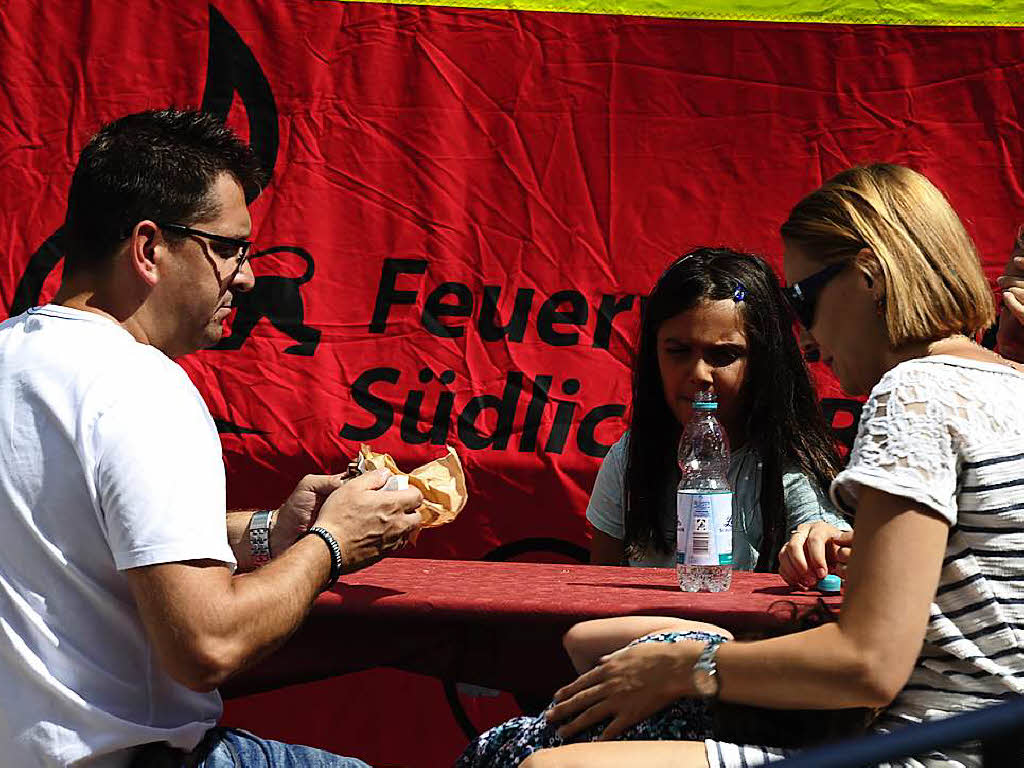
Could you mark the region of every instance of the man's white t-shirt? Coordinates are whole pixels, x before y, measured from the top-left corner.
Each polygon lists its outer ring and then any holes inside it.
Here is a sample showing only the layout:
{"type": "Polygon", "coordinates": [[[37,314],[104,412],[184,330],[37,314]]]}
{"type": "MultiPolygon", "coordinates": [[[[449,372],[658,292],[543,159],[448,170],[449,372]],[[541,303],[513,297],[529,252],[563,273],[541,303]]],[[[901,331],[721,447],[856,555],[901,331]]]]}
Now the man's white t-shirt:
{"type": "Polygon", "coordinates": [[[204,401],[181,368],[153,347],[138,342],[119,325],[100,315],[48,304],[0,323],[0,764],[15,766],[123,766],[130,760],[133,746],[156,741],[191,749],[223,711],[218,693],[196,693],[174,681],[161,667],[121,570],[165,562],[210,559],[236,566],[226,533],[225,478],[219,437],[204,401]]]}

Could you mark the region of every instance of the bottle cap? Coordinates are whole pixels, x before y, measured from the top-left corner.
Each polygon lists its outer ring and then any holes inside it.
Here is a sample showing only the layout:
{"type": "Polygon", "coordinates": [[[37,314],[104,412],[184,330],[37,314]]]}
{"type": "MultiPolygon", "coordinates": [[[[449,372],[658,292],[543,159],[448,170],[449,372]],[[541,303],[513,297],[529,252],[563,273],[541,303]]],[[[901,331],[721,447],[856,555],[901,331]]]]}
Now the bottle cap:
{"type": "Polygon", "coordinates": [[[833,574],[829,574],[822,578],[816,585],[815,589],[821,592],[830,593],[836,593],[840,591],[842,586],[842,581],[840,577],[833,574]]]}
{"type": "Polygon", "coordinates": [[[713,410],[717,409],[717,400],[713,389],[709,388],[696,393],[693,403],[693,407],[698,410],[713,410]]]}

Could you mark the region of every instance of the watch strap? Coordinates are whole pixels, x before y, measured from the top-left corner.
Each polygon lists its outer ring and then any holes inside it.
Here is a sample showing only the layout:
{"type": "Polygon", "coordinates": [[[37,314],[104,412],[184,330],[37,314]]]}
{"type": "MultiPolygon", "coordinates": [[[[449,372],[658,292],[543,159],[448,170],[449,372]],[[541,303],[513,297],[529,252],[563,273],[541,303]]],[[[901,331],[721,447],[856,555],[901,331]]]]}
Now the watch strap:
{"type": "Polygon", "coordinates": [[[717,698],[720,688],[716,658],[717,652],[723,641],[721,638],[713,638],[708,641],[695,662],[692,669],[692,674],[694,686],[698,694],[705,698],[717,698]]]}
{"type": "Polygon", "coordinates": [[[250,552],[254,566],[259,567],[269,563],[272,558],[270,547],[270,530],[272,523],[273,510],[260,510],[254,512],[250,520],[249,531],[249,538],[250,552]]]}

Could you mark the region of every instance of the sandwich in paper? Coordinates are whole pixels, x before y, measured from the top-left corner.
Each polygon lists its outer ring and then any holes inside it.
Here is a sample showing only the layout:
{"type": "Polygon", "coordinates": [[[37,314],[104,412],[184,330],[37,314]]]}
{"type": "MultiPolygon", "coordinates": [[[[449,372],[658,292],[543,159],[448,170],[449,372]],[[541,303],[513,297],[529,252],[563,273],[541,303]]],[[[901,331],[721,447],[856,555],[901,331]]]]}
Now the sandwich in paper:
{"type": "Polygon", "coordinates": [[[457,454],[450,446],[446,446],[447,455],[429,462],[407,473],[402,472],[389,454],[376,453],[366,444],[360,446],[358,465],[359,472],[385,468],[391,471],[393,475],[385,486],[385,490],[398,490],[412,485],[420,490],[424,499],[418,510],[421,514],[424,528],[435,527],[451,522],[464,507],[468,498],[463,468],[457,454]]]}

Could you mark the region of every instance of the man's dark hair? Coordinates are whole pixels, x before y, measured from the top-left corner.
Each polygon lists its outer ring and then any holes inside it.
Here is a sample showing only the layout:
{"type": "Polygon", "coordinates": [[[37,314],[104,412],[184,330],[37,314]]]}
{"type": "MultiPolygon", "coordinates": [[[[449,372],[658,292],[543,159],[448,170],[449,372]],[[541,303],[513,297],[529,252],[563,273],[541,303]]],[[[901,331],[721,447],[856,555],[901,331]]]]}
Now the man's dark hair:
{"type": "Polygon", "coordinates": [[[124,116],[103,127],[82,150],[71,182],[64,230],[67,271],[93,267],[108,259],[139,221],[147,219],[164,223],[194,224],[217,216],[216,205],[209,193],[218,175],[227,171],[242,185],[247,203],[253,201],[266,179],[251,148],[228,129],[220,118],[200,111],[167,109],[147,111],[124,116]]]}

